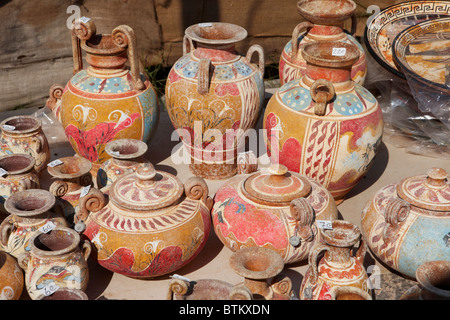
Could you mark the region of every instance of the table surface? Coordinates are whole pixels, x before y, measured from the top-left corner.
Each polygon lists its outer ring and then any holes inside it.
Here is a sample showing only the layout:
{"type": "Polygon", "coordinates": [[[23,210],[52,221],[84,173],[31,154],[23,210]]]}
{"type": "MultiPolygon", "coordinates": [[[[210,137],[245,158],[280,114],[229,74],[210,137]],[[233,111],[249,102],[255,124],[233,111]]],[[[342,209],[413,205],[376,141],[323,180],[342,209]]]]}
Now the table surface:
{"type": "MultiPolygon", "coordinates": [[[[364,206],[380,188],[392,183],[397,182],[406,177],[425,173],[429,167],[441,167],[450,172],[450,166],[448,160],[433,158],[407,153],[402,149],[383,142],[372,166],[364,179],[348,194],[346,199],[338,208],[341,218],[360,226],[361,213],[364,206]]],[[[86,292],[90,299],[141,300],[159,300],[166,299],[171,274],[150,280],[132,279],[119,274],[113,273],[99,266],[97,262],[89,258],[90,281],[86,292]]],[[[205,247],[193,261],[174,273],[188,278],[192,280],[207,279],[214,279],[221,280],[234,284],[242,283],[243,279],[229,268],[229,258],[233,252],[223,245],[212,229],[205,247]]],[[[179,140],[171,141],[173,127],[168,116],[167,112],[161,112],[159,124],[156,134],[150,143],[147,157],[154,165],[156,169],[169,172],[176,175],[184,182],[192,175],[187,165],[183,164],[178,165],[173,163],[171,156],[172,151],[179,147],[179,140]]],[[[67,140],[61,126],[48,116],[48,112],[43,109],[34,108],[3,112],[0,116],[1,120],[13,115],[24,114],[37,114],[43,122],[43,129],[49,141],[52,161],[61,157],[74,155],[74,151],[67,140]]],[[[365,260],[365,267],[372,265],[378,266],[374,269],[380,277],[380,287],[375,289],[374,294],[377,300],[396,300],[409,288],[416,283],[411,280],[406,279],[392,270],[388,269],[368,251],[365,260]]],[[[294,293],[298,294],[301,282],[308,266],[306,261],[285,266],[283,273],[292,279],[294,293]]],[[[211,197],[225,181],[207,180],[211,197]]],[[[41,186],[44,190],[49,187],[50,178],[46,170],[41,177],[41,186]]],[[[267,154],[261,150],[259,160],[267,160],[267,154]]],[[[262,115],[257,125],[257,129],[262,128],[262,115]]],[[[22,299],[28,299],[25,291],[22,299]]],[[[271,92],[267,92],[266,98],[270,97],[271,92]]]]}

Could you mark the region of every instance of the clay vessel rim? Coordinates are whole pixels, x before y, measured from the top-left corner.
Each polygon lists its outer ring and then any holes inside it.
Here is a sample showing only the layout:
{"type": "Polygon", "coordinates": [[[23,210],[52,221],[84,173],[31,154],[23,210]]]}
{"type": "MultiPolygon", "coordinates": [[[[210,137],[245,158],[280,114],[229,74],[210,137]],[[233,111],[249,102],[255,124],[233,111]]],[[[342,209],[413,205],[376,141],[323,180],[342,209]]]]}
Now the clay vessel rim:
{"type": "Polygon", "coordinates": [[[109,56],[123,54],[121,53],[126,52],[126,48],[122,48],[114,44],[112,40],[112,34],[95,34],[90,39],[81,41],[81,46],[83,50],[90,54],[104,56],[109,56]],[[107,44],[103,48],[98,45],[100,44],[107,44]],[[98,41],[98,44],[94,43],[94,41],[98,41]]]}
{"type": "Polygon", "coordinates": [[[450,261],[437,260],[435,261],[429,261],[422,264],[416,269],[416,279],[420,286],[433,293],[443,297],[450,298],[450,290],[445,290],[440,288],[431,282],[430,278],[433,276],[429,274],[436,273],[436,269],[443,271],[447,271],[447,276],[450,276],[450,261]]]}
{"type": "Polygon", "coordinates": [[[314,42],[306,45],[302,48],[301,52],[303,57],[307,63],[315,64],[315,65],[332,67],[336,68],[350,66],[354,65],[360,58],[360,53],[359,49],[355,46],[350,44],[344,43],[337,41],[323,41],[319,42],[314,42]],[[332,56],[332,48],[345,48],[346,52],[344,56],[332,56]]]}
{"type": "Polygon", "coordinates": [[[46,190],[40,189],[27,189],[29,190],[24,190],[11,194],[5,202],[4,205],[5,209],[8,213],[12,215],[16,215],[22,217],[32,217],[43,213],[48,211],[53,208],[56,202],[56,198],[53,194],[46,190]],[[22,210],[16,207],[16,204],[25,199],[31,196],[36,193],[38,194],[34,197],[44,201],[44,205],[40,207],[33,210],[22,210]]]}
{"type": "Polygon", "coordinates": [[[325,229],[321,229],[321,234],[324,238],[324,241],[328,244],[339,247],[347,247],[355,244],[359,240],[361,235],[360,231],[358,227],[352,223],[344,220],[332,220],[332,228],[334,229],[329,230],[325,229]],[[341,228],[348,236],[344,238],[339,238],[335,236],[336,229],[341,228]]]}
{"type": "Polygon", "coordinates": [[[18,115],[20,116],[16,116],[10,117],[4,120],[0,123],[1,130],[8,133],[13,134],[25,134],[34,132],[42,127],[42,121],[32,116],[24,115],[18,115]],[[28,121],[34,122],[32,127],[28,129],[22,130],[16,130],[18,129],[11,130],[3,127],[3,126],[8,124],[9,122],[17,120],[22,120],[20,119],[24,119],[28,121]]]}
{"type": "Polygon", "coordinates": [[[52,167],[47,167],[49,174],[54,177],[62,179],[71,179],[75,178],[80,177],[88,173],[92,168],[92,163],[88,160],[82,157],[76,156],[69,156],[67,157],[59,158],[63,163],[59,165],[52,167]],[[67,165],[69,161],[72,162],[79,162],[78,168],[79,170],[73,173],[65,173],[61,171],[67,165]]]}
{"type": "Polygon", "coordinates": [[[349,0],[339,0],[335,1],[325,0],[301,0],[297,2],[297,9],[301,16],[307,20],[313,23],[324,25],[335,25],[343,22],[351,17],[354,13],[357,7],[356,2],[349,0]],[[349,7],[344,10],[336,10],[336,8],[332,6],[326,6],[330,11],[313,12],[305,8],[304,5],[313,2],[323,2],[328,3],[339,2],[344,4],[349,7]]]}
{"type": "Polygon", "coordinates": [[[46,233],[40,231],[33,235],[34,236],[30,239],[31,249],[33,253],[40,257],[49,257],[63,255],[72,252],[77,248],[79,244],[81,239],[79,234],[74,230],[70,228],[62,227],[57,227],[46,233]],[[39,248],[35,245],[35,241],[41,236],[50,234],[53,232],[65,232],[70,234],[73,238],[72,243],[68,246],[64,248],[56,250],[44,250],[39,248]]]}
{"type": "Polygon", "coordinates": [[[18,154],[11,154],[0,157],[0,167],[5,168],[1,166],[1,161],[5,159],[11,158],[18,157],[26,158],[29,162],[29,164],[25,167],[20,169],[14,170],[6,170],[8,171],[8,175],[15,175],[29,172],[33,169],[35,165],[35,158],[27,154],[22,154],[16,153],[18,154]]]}
{"type": "Polygon", "coordinates": [[[233,44],[243,40],[247,37],[248,33],[247,30],[242,27],[235,24],[222,22],[209,22],[205,23],[201,23],[192,25],[188,27],[185,31],[185,35],[192,40],[200,43],[214,45],[220,45],[233,44]],[[223,33],[224,31],[228,32],[229,36],[221,38],[216,39],[212,39],[205,37],[201,35],[201,28],[213,28],[207,31],[214,29],[220,31],[223,33]]]}
{"type": "Polygon", "coordinates": [[[109,142],[105,147],[105,151],[109,155],[114,158],[121,159],[134,159],[138,158],[142,156],[146,153],[148,149],[148,145],[144,142],[140,140],[132,139],[117,139],[109,142]],[[137,150],[136,152],[123,154],[124,153],[117,154],[114,148],[120,148],[124,144],[128,144],[136,146],[137,150]]]}
{"type": "Polygon", "coordinates": [[[371,295],[367,292],[357,287],[349,286],[339,286],[337,287],[333,287],[331,290],[330,294],[332,298],[332,300],[336,300],[337,298],[340,294],[350,293],[355,294],[362,297],[365,300],[372,300],[372,299],[371,295]]]}
{"type": "MultiPolygon", "coordinates": [[[[69,299],[72,300],[89,300],[87,294],[83,291],[80,289],[73,289],[61,287],[51,295],[49,296],[43,294],[38,296],[36,300],[56,300],[51,298],[55,293],[62,292],[67,292],[73,294],[81,299],[69,299]]],[[[67,299],[62,299],[65,300],[67,299]]]]}
{"type": "Polygon", "coordinates": [[[233,270],[238,274],[248,279],[268,279],[273,277],[279,274],[283,270],[284,266],[284,261],[280,254],[273,250],[267,248],[261,247],[247,247],[234,252],[230,258],[230,265],[233,270]],[[255,270],[251,270],[246,267],[249,261],[254,262],[258,258],[264,258],[265,260],[270,262],[267,268],[259,271],[255,270]]]}

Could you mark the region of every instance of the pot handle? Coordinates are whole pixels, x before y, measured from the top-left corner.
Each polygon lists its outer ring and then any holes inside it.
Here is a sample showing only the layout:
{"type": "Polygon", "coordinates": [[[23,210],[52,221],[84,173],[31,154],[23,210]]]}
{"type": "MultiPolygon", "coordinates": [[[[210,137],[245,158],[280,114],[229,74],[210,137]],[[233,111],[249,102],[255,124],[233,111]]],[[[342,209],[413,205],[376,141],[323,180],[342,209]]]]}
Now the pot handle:
{"type": "Polygon", "coordinates": [[[184,55],[191,52],[194,47],[194,44],[191,38],[190,38],[186,35],[184,35],[183,40],[183,55],[184,55]]]}
{"type": "Polygon", "coordinates": [[[198,86],[197,90],[199,94],[204,95],[208,93],[209,92],[211,68],[211,60],[207,58],[203,58],[199,61],[198,70],[198,86]]]}
{"type": "Polygon", "coordinates": [[[258,168],[258,160],[254,152],[253,151],[249,151],[247,152],[243,152],[238,154],[237,161],[237,170],[238,174],[248,174],[256,172],[258,168]]]}
{"type": "Polygon", "coordinates": [[[0,241],[3,247],[7,246],[9,237],[12,232],[14,229],[14,223],[11,216],[8,216],[0,225],[0,241]]]}
{"type": "Polygon", "coordinates": [[[314,233],[313,228],[315,215],[314,210],[309,202],[306,198],[302,197],[297,199],[292,200],[290,204],[290,211],[291,217],[297,221],[297,225],[295,229],[295,235],[290,237],[289,241],[292,246],[297,247],[303,242],[308,241],[312,241],[314,238],[314,233]]]}
{"type": "Polygon", "coordinates": [[[410,204],[404,200],[396,198],[388,202],[385,212],[385,220],[386,224],[383,233],[383,238],[387,239],[396,234],[397,229],[400,222],[404,221],[408,217],[410,210],[410,204]]]}
{"type": "Polygon", "coordinates": [[[335,94],[335,90],[333,85],[330,81],[323,79],[316,80],[311,86],[310,93],[312,98],[315,103],[314,111],[315,115],[320,116],[324,116],[326,112],[326,107],[329,102],[334,98],[335,94]],[[317,90],[324,87],[328,90],[327,91],[321,90],[317,90]]]}
{"type": "Polygon", "coordinates": [[[56,84],[55,84],[50,87],[49,92],[49,97],[46,102],[46,107],[48,107],[56,116],[57,112],[57,107],[58,103],[61,99],[64,89],[64,87],[60,85],[56,84]]]}
{"type": "Polygon", "coordinates": [[[138,56],[137,47],[137,42],[135,34],[133,29],[126,25],[122,25],[115,28],[112,32],[112,37],[114,44],[121,48],[127,48],[128,56],[129,58],[131,75],[134,86],[136,90],[144,90],[146,86],[145,85],[140,76],[139,60],[138,56]]]}
{"type": "Polygon", "coordinates": [[[364,263],[364,259],[367,251],[367,245],[364,239],[361,236],[359,248],[358,247],[357,251],[355,255],[355,258],[362,264],[364,263]]]}
{"type": "Polygon", "coordinates": [[[96,27],[93,21],[89,19],[89,20],[84,22],[79,19],[77,19],[73,22],[71,31],[72,49],[74,67],[73,68],[73,73],[74,75],[83,69],[83,60],[81,52],[81,40],[87,40],[96,34],[96,27]]]}
{"type": "Polygon", "coordinates": [[[305,29],[312,28],[314,25],[311,23],[306,21],[300,23],[294,28],[291,40],[291,62],[292,62],[296,59],[298,52],[298,38],[301,32],[305,29]]]}
{"type": "Polygon", "coordinates": [[[32,140],[36,145],[36,153],[39,154],[43,153],[44,151],[45,142],[45,138],[42,134],[38,134],[32,138],[32,140]]]}
{"type": "Polygon", "coordinates": [[[62,197],[68,192],[69,188],[68,184],[65,181],[61,180],[56,180],[50,185],[49,190],[55,197],[62,197]]]}
{"type": "Polygon", "coordinates": [[[29,262],[31,256],[30,252],[25,252],[18,256],[17,261],[19,265],[23,270],[27,270],[29,262]]]}
{"type": "Polygon", "coordinates": [[[213,201],[211,197],[209,197],[209,189],[204,179],[200,177],[190,177],[186,182],[184,186],[185,194],[188,199],[195,200],[200,200],[210,211],[213,205],[213,201]]]}
{"type": "Polygon", "coordinates": [[[327,246],[322,244],[317,244],[312,248],[308,258],[308,263],[310,272],[310,279],[312,283],[316,283],[318,279],[319,274],[318,269],[318,263],[317,261],[320,254],[324,251],[328,251],[331,249],[327,246]]]}
{"type": "Polygon", "coordinates": [[[82,244],[82,248],[81,248],[83,256],[86,262],[88,259],[90,255],[92,250],[92,246],[89,240],[86,239],[82,244]]]}
{"type": "Polygon", "coordinates": [[[28,177],[27,177],[23,179],[22,178],[19,182],[19,186],[18,187],[19,191],[22,191],[34,188],[35,187],[35,183],[28,177]]]}
{"type": "Polygon", "coordinates": [[[189,282],[186,280],[176,278],[172,278],[169,283],[169,287],[166,300],[173,300],[173,297],[174,293],[178,295],[183,296],[186,294],[189,289],[189,282]]]}
{"type": "Polygon", "coordinates": [[[350,35],[354,36],[357,30],[357,26],[358,20],[356,13],[353,13],[351,17],[351,26],[350,35]]]}
{"type": "Polygon", "coordinates": [[[76,212],[74,216],[74,222],[75,224],[74,229],[80,233],[84,232],[85,228],[85,222],[91,212],[96,212],[102,209],[106,204],[106,199],[104,194],[99,190],[95,188],[91,188],[88,193],[88,194],[84,196],[79,199],[79,204],[76,212]]]}
{"type": "Polygon", "coordinates": [[[259,61],[258,64],[259,70],[262,76],[264,76],[265,67],[265,63],[264,50],[261,45],[255,44],[248,49],[246,56],[246,59],[250,62],[254,53],[257,52],[258,54],[259,61]]]}
{"type": "Polygon", "coordinates": [[[251,300],[253,299],[253,295],[250,289],[245,286],[245,285],[241,283],[234,286],[231,290],[228,300],[251,300]]]}

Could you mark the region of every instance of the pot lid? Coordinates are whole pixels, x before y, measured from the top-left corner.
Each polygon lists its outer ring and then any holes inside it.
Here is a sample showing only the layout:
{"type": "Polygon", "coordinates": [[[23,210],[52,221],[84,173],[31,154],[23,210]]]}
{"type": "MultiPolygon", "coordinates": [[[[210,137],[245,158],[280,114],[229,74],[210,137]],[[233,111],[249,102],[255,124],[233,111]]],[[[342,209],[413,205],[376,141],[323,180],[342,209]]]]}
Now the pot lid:
{"type": "Polygon", "coordinates": [[[267,172],[259,172],[252,175],[245,180],[242,187],[244,194],[252,200],[263,204],[280,205],[289,205],[292,200],[307,196],[311,191],[311,185],[307,179],[299,174],[288,171],[286,166],[277,164],[271,166],[267,172]]]}
{"type": "Polygon", "coordinates": [[[432,168],[428,170],[426,175],[420,175],[404,179],[397,186],[397,193],[400,198],[417,207],[435,211],[450,211],[450,184],[447,173],[444,169],[438,168],[432,168]]]}
{"type": "Polygon", "coordinates": [[[137,211],[144,211],[160,209],[174,204],[182,195],[184,191],[182,182],[176,177],[168,172],[156,171],[151,163],[142,163],[136,171],[121,178],[114,182],[110,190],[110,200],[115,204],[121,207],[137,211]]]}

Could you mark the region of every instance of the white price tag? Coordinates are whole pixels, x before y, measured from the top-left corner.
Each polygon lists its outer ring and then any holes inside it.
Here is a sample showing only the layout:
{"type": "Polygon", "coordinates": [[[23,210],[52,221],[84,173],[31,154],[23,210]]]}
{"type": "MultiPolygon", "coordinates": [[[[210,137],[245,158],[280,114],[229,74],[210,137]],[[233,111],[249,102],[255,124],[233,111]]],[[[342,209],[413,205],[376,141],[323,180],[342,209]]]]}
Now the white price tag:
{"type": "Polygon", "coordinates": [[[185,281],[190,282],[192,281],[188,278],[177,274],[175,274],[170,277],[172,278],[179,279],[185,281]]]}
{"type": "Polygon", "coordinates": [[[120,156],[120,152],[118,151],[111,151],[111,154],[115,156],[120,156]]]}
{"type": "Polygon", "coordinates": [[[60,159],[56,159],[58,160],[55,160],[49,163],[48,166],[49,167],[54,167],[63,163],[60,159]]]}
{"type": "Polygon", "coordinates": [[[86,23],[90,21],[91,19],[87,17],[84,16],[80,18],[79,21],[83,23],[86,23]]]}
{"type": "Polygon", "coordinates": [[[332,225],[332,221],[328,220],[316,220],[317,226],[322,229],[331,229],[329,230],[333,229],[332,225]]]}
{"type": "Polygon", "coordinates": [[[345,56],[346,52],[346,48],[333,48],[332,53],[333,56],[345,56]]]}
{"type": "Polygon", "coordinates": [[[46,296],[50,296],[51,295],[59,289],[59,287],[56,283],[52,282],[51,282],[42,289],[41,288],[41,292],[46,296]]]}
{"type": "Polygon", "coordinates": [[[212,23],[199,23],[199,27],[212,27],[212,23]]]}
{"type": "Polygon", "coordinates": [[[83,189],[82,189],[80,194],[80,198],[86,196],[88,193],[91,187],[90,185],[83,187],[83,189]]]}
{"type": "Polygon", "coordinates": [[[40,231],[44,233],[47,233],[54,229],[56,226],[56,224],[51,221],[48,221],[45,225],[39,228],[39,232],[40,231]]]}
{"type": "Polygon", "coordinates": [[[0,177],[2,177],[6,175],[8,173],[5,169],[1,168],[0,169],[0,177]]]}
{"type": "Polygon", "coordinates": [[[10,125],[6,125],[6,124],[2,126],[4,129],[13,131],[14,129],[15,131],[15,126],[10,125]]]}

